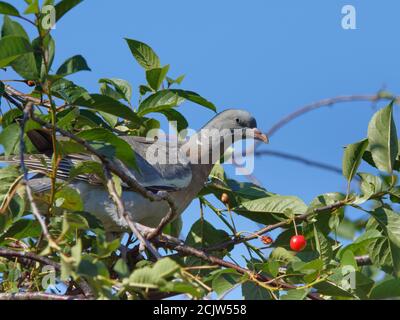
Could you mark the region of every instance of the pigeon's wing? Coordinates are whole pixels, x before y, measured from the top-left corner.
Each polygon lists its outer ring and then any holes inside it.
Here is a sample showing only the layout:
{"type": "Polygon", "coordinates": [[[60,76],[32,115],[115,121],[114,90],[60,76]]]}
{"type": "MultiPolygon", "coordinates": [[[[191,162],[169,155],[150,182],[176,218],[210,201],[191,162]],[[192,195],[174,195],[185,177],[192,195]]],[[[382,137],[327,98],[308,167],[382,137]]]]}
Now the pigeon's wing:
{"type": "MultiPolygon", "coordinates": [[[[131,175],[144,187],[154,191],[162,190],[171,191],[179,190],[188,186],[192,178],[192,173],[190,164],[187,158],[180,149],[180,145],[148,139],[140,137],[125,136],[121,137],[130,144],[135,153],[138,170],[130,169],[131,175]]],[[[33,143],[42,154],[26,155],[24,161],[26,166],[30,169],[39,173],[48,174],[51,170],[52,166],[51,153],[51,141],[43,130],[37,130],[38,132],[28,135],[33,143]]],[[[94,156],[86,154],[72,154],[62,159],[59,163],[56,177],[63,180],[67,180],[70,176],[71,169],[80,163],[87,161],[92,161],[96,159],[94,156]]],[[[93,174],[82,174],[73,178],[93,184],[101,184],[101,179],[93,174]]],[[[20,156],[10,156],[8,157],[0,157],[0,162],[7,162],[13,164],[20,164],[20,156]]]]}
{"type": "Polygon", "coordinates": [[[129,136],[121,137],[130,144],[135,152],[136,160],[139,171],[131,170],[131,173],[140,184],[146,187],[161,190],[177,190],[187,187],[191,181],[192,177],[191,167],[187,157],[180,149],[181,144],[175,144],[169,141],[157,141],[139,137],[129,136]]]}

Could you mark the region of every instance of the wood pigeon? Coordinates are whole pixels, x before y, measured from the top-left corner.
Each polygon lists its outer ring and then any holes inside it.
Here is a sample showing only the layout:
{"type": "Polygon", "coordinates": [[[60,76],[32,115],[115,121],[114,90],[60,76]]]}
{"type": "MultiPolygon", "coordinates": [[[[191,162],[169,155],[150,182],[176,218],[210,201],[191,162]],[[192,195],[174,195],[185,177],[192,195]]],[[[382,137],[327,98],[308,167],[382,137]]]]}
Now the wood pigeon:
{"type": "MultiPolygon", "coordinates": [[[[153,192],[164,191],[168,192],[176,205],[178,215],[183,212],[204,186],[214,165],[233,142],[239,139],[253,138],[267,143],[269,138],[258,130],[255,118],[247,111],[236,109],[228,109],[216,115],[188,140],[175,144],[166,143],[158,139],[153,139],[131,136],[119,136],[124,140],[129,143],[134,151],[139,170],[129,169],[134,178],[144,187],[153,192]],[[159,162],[160,156],[168,161],[159,162]],[[171,154],[175,155],[169,159],[171,154]]],[[[116,206],[100,179],[93,174],[81,174],[68,183],[70,187],[78,191],[84,204],[84,210],[93,214],[102,222],[107,232],[118,233],[128,230],[125,220],[119,218],[116,206]]],[[[26,155],[25,160],[26,167],[37,172],[28,182],[31,187],[40,206],[45,206],[44,195],[50,191],[51,181],[48,174],[51,169],[52,143],[51,135],[46,130],[31,130],[27,135],[40,154],[26,155]]],[[[126,211],[131,215],[132,220],[148,227],[157,227],[161,220],[169,212],[169,205],[164,201],[151,201],[126,187],[123,191],[121,197],[124,203],[126,211]]],[[[80,162],[98,159],[90,154],[73,154],[65,157],[60,161],[57,174],[57,181],[65,182],[69,177],[70,170],[80,162]]],[[[14,164],[18,164],[20,160],[18,156],[2,157],[0,161],[14,164]]]]}

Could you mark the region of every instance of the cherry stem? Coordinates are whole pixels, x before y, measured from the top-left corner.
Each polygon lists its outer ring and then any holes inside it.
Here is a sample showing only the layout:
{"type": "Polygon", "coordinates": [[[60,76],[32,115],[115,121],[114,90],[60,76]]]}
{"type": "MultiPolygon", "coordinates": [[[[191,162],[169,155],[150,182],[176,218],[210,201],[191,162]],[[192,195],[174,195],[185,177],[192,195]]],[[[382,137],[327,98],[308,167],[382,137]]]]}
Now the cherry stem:
{"type": "Polygon", "coordinates": [[[293,220],[292,219],[294,226],[296,236],[298,236],[298,233],[295,219],[294,217],[293,220]]]}

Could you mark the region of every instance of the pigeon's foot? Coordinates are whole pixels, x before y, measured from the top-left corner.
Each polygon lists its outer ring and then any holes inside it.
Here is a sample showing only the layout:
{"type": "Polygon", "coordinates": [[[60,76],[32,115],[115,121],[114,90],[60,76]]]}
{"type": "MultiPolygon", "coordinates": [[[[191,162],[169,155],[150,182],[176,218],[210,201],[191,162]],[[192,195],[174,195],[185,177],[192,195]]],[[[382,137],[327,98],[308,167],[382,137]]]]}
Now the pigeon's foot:
{"type": "Polygon", "coordinates": [[[148,227],[138,223],[135,223],[138,230],[144,238],[147,238],[147,236],[154,232],[155,232],[156,228],[154,228],[148,227]]]}

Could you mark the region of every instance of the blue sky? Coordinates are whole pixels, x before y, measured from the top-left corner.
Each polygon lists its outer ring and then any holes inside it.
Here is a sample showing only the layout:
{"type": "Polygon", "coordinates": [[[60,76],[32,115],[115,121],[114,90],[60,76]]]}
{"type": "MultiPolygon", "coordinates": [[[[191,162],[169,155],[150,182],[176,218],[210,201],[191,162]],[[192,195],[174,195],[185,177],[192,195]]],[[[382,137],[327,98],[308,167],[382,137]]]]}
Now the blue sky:
{"type": "MultiPolygon", "coordinates": [[[[308,103],[326,98],[350,94],[373,94],[383,87],[393,93],[400,93],[400,68],[398,30],[395,26],[400,10],[400,1],[356,1],[283,0],[279,1],[251,0],[187,1],[181,0],[127,1],[86,0],[59,22],[53,33],[57,43],[57,51],[54,66],[58,67],[67,57],[82,53],[93,71],[75,75],[71,79],[93,91],[98,90],[97,79],[104,77],[115,77],[129,80],[135,88],[145,81],[143,71],[134,60],[123,38],[133,38],[149,44],[159,55],[162,63],[171,65],[170,72],[172,76],[186,75],[182,88],[196,91],[217,105],[218,109],[243,108],[254,114],[261,129],[266,130],[283,116],[308,103]],[[341,8],[349,3],[356,8],[357,30],[344,30],[341,26],[341,8]]],[[[368,121],[376,110],[369,102],[343,104],[312,112],[287,125],[272,138],[270,145],[261,148],[283,151],[341,167],[343,146],[366,137],[368,121]]],[[[345,180],[339,175],[277,158],[264,157],[256,160],[255,175],[268,190],[285,195],[295,195],[308,202],[321,193],[346,190],[345,180]]],[[[190,127],[198,129],[214,114],[210,111],[186,102],[179,110],[189,119],[190,127]]],[[[184,214],[185,230],[199,217],[198,203],[194,203],[184,214]]],[[[255,231],[255,225],[239,219],[239,228],[255,231]]],[[[22,1],[9,1],[19,7],[22,1]]],[[[219,225],[209,213],[209,219],[219,225]]],[[[239,297],[239,292],[234,292],[232,297],[239,297]]],[[[399,111],[395,110],[396,119],[399,119],[399,111]]],[[[238,257],[244,252],[237,250],[238,257]]]]}

